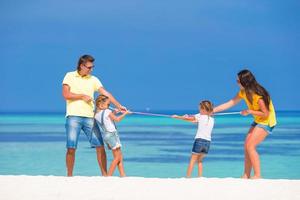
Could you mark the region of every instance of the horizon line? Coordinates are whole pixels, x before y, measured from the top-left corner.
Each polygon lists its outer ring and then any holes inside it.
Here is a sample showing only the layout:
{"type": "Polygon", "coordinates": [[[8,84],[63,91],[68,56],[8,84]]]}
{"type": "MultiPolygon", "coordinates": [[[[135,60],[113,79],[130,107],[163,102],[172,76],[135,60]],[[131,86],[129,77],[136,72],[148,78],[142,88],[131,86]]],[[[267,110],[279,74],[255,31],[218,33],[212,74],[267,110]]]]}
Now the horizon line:
{"type": "MultiPolygon", "coordinates": [[[[1,116],[3,114],[64,114],[67,112],[63,111],[0,111],[1,116]]],[[[190,111],[193,112],[197,110],[195,109],[156,109],[150,110],[142,109],[138,109],[134,111],[145,111],[150,113],[153,112],[169,112],[173,111],[178,112],[190,111]]],[[[300,110],[278,110],[275,112],[300,112],[300,110]]],[[[241,110],[239,110],[227,110],[231,112],[237,112],[241,110]]]]}

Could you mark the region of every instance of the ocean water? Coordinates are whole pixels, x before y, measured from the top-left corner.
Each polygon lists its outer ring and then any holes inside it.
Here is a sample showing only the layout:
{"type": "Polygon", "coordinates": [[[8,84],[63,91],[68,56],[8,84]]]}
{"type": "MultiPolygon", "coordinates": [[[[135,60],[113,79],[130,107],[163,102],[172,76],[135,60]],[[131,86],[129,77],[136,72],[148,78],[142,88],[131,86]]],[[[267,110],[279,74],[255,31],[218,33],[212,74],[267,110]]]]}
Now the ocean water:
{"type": "MultiPolygon", "coordinates": [[[[134,115],[130,115],[117,125],[123,147],[124,163],[127,176],[152,177],[164,178],[185,177],[194,138],[197,128],[194,124],[174,119],[162,117],[153,117],[134,115]]],[[[0,175],[55,175],[64,176],[66,172],[65,165],[66,139],[64,125],[65,121],[64,114],[24,114],[2,113],[0,117],[0,175]]],[[[262,174],[264,178],[273,179],[300,179],[300,112],[277,112],[278,123],[273,132],[258,148],[260,154],[262,174]]],[[[243,141],[252,121],[252,117],[244,117],[237,115],[231,116],[216,116],[211,147],[209,153],[203,162],[203,177],[238,177],[242,176],[244,159],[243,150],[243,141]]],[[[83,132],[79,140],[79,145],[77,150],[74,171],[74,175],[83,176],[99,176],[100,172],[96,159],[95,149],[91,148],[83,132]]],[[[111,151],[107,149],[108,163],[109,165],[113,157],[111,151]]],[[[167,114],[173,113],[180,114],[186,113],[181,111],[159,111],[167,114]]],[[[196,176],[196,167],[193,174],[196,176]]],[[[115,175],[119,175],[116,170],[115,175]]]]}

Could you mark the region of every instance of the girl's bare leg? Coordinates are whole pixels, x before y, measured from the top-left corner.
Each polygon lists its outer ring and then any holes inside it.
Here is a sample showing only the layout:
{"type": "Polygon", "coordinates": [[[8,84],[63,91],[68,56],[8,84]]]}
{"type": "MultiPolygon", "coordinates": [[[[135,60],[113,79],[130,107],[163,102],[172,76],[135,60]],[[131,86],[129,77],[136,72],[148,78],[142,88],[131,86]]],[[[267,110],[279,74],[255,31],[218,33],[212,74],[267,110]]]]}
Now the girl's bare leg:
{"type": "Polygon", "coordinates": [[[124,169],[123,162],[123,158],[122,154],[121,149],[118,149],[120,158],[120,161],[118,165],[119,172],[121,177],[125,177],[126,175],[124,169]]]}
{"type": "Polygon", "coordinates": [[[191,176],[195,162],[198,160],[199,155],[195,154],[192,154],[191,157],[190,162],[188,168],[186,177],[188,178],[191,177],[191,176]]]}
{"type": "Polygon", "coordinates": [[[198,177],[201,177],[202,175],[203,170],[203,166],[202,161],[205,156],[205,154],[200,154],[198,157],[198,177]]]}
{"type": "Polygon", "coordinates": [[[113,156],[114,158],[111,164],[108,172],[108,176],[112,176],[117,165],[119,164],[120,160],[119,151],[118,153],[119,148],[112,150],[113,156]]]}
{"type": "Polygon", "coordinates": [[[261,178],[260,163],[259,155],[256,150],[256,146],[261,143],[265,139],[268,134],[264,129],[259,127],[255,127],[252,132],[251,136],[247,144],[247,151],[252,165],[254,170],[254,176],[250,178],[254,179],[261,178]]]}

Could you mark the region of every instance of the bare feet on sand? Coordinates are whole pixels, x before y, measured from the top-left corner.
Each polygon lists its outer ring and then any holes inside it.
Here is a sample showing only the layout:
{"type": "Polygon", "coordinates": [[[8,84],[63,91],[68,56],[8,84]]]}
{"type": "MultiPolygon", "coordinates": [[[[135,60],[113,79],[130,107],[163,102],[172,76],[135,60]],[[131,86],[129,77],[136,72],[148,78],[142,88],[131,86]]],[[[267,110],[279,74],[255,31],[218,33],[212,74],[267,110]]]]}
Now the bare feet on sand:
{"type": "Polygon", "coordinates": [[[259,176],[253,176],[249,179],[261,179],[263,177],[259,176]]]}
{"type": "Polygon", "coordinates": [[[240,177],[243,179],[250,179],[248,178],[250,177],[245,174],[240,177]]]}

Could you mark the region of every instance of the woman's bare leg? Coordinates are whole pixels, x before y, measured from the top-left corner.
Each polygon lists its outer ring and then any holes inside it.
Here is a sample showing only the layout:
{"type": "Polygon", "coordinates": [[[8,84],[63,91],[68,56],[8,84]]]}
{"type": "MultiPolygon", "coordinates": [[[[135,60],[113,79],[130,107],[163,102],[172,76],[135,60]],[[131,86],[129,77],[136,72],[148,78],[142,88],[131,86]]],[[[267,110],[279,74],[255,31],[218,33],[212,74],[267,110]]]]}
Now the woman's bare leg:
{"type": "Polygon", "coordinates": [[[256,146],[261,143],[265,139],[268,134],[264,129],[259,127],[255,127],[252,132],[251,137],[250,137],[248,142],[247,143],[247,151],[252,165],[254,170],[254,176],[250,178],[256,179],[257,178],[261,178],[260,162],[259,155],[256,150],[256,146]]]}
{"type": "Polygon", "coordinates": [[[252,166],[251,162],[247,149],[247,144],[251,136],[252,132],[254,128],[255,127],[251,127],[249,130],[247,135],[245,139],[244,146],[244,173],[242,177],[240,178],[244,178],[246,179],[250,178],[251,174],[252,166]]]}

